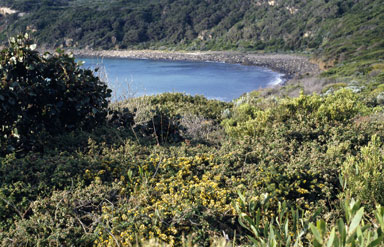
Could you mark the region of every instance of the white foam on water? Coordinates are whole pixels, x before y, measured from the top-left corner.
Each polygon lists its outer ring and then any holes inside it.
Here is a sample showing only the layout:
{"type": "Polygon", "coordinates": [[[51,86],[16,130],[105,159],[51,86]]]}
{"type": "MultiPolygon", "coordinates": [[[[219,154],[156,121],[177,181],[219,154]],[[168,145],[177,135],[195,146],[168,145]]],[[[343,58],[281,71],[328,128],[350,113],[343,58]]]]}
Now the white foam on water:
{"type": "Polygon", "coordinates": [[[280,73],[276,75],[272,81],[267,84],[270,86],[275,86],[283,83],[284,81],[283,77],[284,75],[285,74],[280,74],[280,73]]]}

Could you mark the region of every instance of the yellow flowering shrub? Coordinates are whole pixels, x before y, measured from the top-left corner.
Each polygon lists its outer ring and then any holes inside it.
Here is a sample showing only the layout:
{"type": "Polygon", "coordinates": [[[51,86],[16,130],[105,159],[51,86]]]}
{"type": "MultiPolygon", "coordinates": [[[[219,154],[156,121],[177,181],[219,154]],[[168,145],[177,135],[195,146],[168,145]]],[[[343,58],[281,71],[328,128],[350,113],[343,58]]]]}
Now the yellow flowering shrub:
{"type": "Polygon", "coordinates": [[[98,246],[113,246],[117,243],[128,246],[138,240],[143,241],[150,239],[158,238],[172,246],[180,242],[182,235],[195,231],[201,227],[205,230],[209,230],[208,225],[203,222],[205,218],[213,216],[220,217],[232,217],[236,214],[231,202],[231,190],[225,188],[224,179],[218,171],[210,168],[219,167],[212,164],[213,156],[201,155],[193,157],[150,158],[143,166],[143,170],[149,171],[148,176],[141,179],[127,199],[122,209],[115,210],[114,206],[104,206],[102,218],[107,226],[111,227],[99,232],[99,238],[94,244],[98,246]],[[208,171],[200,170],[204,167],[208,171]]]}

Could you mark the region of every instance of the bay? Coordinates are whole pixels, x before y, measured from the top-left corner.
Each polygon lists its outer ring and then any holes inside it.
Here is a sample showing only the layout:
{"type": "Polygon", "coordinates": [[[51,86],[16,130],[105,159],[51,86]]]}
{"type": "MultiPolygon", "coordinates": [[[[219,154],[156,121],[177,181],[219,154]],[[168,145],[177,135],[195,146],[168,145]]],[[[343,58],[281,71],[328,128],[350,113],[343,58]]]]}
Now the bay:
{"type": "Polygon", "coordinates": [[[113,101],[122,100],[131,97],[159,94],[166,92],[180,92],[192,95],[203,95],[210,99],[216,99],[224,101],[230,101],[239,97],[243,94],[247,92],[277,84],[282,82],[282,74],[277,73],[261,67],[211,62],[168,61],[163,60],[130,59],[122,58],[79,58],[76,60],[85,61],[83,67],[91,69],[99,68],[99,77],[108,83],[109,87],[113,90],[113,101]]]}

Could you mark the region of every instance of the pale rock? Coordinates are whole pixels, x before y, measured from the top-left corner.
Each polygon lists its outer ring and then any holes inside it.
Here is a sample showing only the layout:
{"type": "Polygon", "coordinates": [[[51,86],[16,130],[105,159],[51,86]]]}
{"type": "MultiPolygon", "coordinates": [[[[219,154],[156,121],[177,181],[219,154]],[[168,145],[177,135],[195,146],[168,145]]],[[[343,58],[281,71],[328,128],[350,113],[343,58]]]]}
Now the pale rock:
{"type": "Polygon", "coordinates": [[[9,15],[17,13],[17,11],[7,7],[0,7],[0,14],[5,15],[9,15]]]}

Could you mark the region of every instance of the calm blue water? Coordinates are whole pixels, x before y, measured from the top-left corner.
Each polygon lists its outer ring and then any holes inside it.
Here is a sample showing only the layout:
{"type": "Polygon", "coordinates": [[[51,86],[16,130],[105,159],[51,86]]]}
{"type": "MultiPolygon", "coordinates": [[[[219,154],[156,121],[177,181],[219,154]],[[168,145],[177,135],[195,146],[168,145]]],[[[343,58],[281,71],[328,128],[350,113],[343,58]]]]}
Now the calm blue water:
{"type": "Polygon", "coordinates": [[[113,90],[113,100],[123,99],[127,97],[158,94],[165,92],[181,92],[193,95],[203,95],[211,99],[217,99],[225,101],[229,101],[239,97],[244,93],[247,92],[281,82],[282,75],[263,68],[258,67],[219,63],[202,62],[169,61],[111,58],[79,58],[78,60],[86,61],[83,67],[93,69],[98,66],[107,73],[110,88],[113,90]]]}

